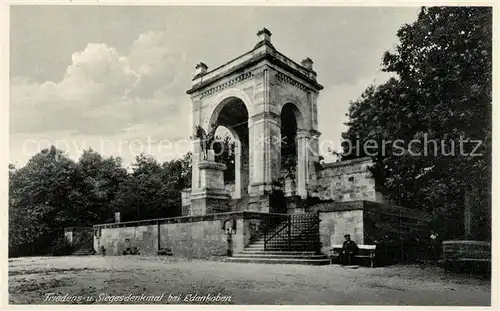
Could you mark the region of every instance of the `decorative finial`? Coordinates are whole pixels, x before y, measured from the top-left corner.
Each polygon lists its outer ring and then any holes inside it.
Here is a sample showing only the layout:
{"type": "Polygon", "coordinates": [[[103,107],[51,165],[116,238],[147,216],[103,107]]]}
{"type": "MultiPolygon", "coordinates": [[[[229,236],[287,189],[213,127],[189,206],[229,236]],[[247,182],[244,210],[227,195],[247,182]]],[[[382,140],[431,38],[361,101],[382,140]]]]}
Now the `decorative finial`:
{"type": "Polygon", "coordinates": [[[267,28],[264,28],[259,31],[258,32],[257,34],[259,42],[262,41],[266,41],[270,42],[271,40],[270,38],[272,34],[271,33],[267,28]]]}
{"type": "Polygon", "coordinates": [[[196,76],[203,75],[207,72],[208,68],[208,67],[205,63],[201,62],[200,63],[196,65],[195,70],[196,68],[196,76]]]}
{"type": "Polygon", "coordinates": [[[309,70],[313,70],[313,62],[308,56],[307,58],[301,61],[301,65],[305,68],[309,70]]]}

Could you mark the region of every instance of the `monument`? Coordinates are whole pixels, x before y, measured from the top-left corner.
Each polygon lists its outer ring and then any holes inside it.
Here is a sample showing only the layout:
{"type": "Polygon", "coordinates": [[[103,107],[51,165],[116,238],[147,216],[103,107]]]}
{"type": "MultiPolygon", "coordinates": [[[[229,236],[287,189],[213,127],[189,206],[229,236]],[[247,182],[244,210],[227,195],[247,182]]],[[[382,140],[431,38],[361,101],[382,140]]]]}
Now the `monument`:
{"type": "Polygon", "coordinates": [[[95,225],[94,248],[105,247],[109,254],[120,254],[128,241],[134,242],[144,254],[159,254],[164,249],[170,249],[172,254],[193,257],[206,257],[231,254],[231,260],[245,262],[251,261],[285,263],[328,264],[326,256],[332,246],[342,242],[344,234],[349,234],[357,244],[373,244],[389,235],[423,236],[427,234],[429,218],[424,213],[387,204],[376,190],[375,181],[369,170],[372,163],[370,157],[332,163],[320,163],[317,99],[323,87],[318,83],[312,60],[307,57],[299,64],[278,51],[271,42],[271,32],[265,28],[257,32],[257,42],[250,51],[212,70],[203,62],[198,63],[191,87],[187,92],[193,102],[192,121],[192,187],[182,191],[182,216],[133,222],[95,225]],[[222,126],[232,135],[235,145],[234,156],[235,180],[224,180],[225,165],[217,161],[213,146],[216,130],[222,126]],[[282,251],[287,251],[290,257],[277,259],[282,251]]]}
{"type": "MultiPolygon", "coordinates": [[[[271,192],[282,175],[286,167],[287,159],[294,159],[295,187],[294,192],[302,198],[307,198],[308,187],[314,186],[316,182],[315,164],[319,162],[317,141],[320,134],[317,129],[317,98],[322,87],[316,80],[316,73],[313,69],[313,61],[309,58],[304,59],[300,65],[278,52],[271,43],[271,32],[265,28],[257,32],[258,40],[256,46],[249,52],[211,71],[203,62],[197,65],[192,87],[187,91],[193,103],[192,119],[194,124],[206,133],[213,131],[213,124],[226,127],[235,139],[237,148],[235,163],[236,173],[232,199],[239,199],[245,197],[255,198],[261,204],[249,204],[245,209],[263,212],[272,212],[267,194],[271,192]],[[288,150],[287,158],[283,159],[282,154],[284,142],[290,142],[288,150]]],[[[193,133],[192,194],[196,193],[204,187],[199,164],[203,159],[201,136],[193,133]]]]}

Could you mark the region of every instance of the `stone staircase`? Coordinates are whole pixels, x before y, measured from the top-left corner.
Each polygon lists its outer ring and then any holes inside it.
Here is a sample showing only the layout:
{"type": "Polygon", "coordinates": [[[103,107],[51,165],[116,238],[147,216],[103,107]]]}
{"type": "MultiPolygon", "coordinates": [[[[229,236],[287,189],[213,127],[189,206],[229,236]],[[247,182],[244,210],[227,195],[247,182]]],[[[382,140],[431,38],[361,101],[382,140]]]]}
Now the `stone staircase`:
{"type": "Polygon", "coordinates": [[[94,255],[95,253],[94,247],[93,244],[93,235],[91,234],[86,233],[82,233],[76,237],[73,243],[73,248],[74,250],[72,254],[74,256],[83,256],[94,255]]]}
{"type": "Polygon", "coordinates": [[[233,254],[233,256],[228,258],[229,262],[250,263],[289,264],[318,265],[325,265],[330,263],[329,257],[319,252],[320,247],[319,242],[319,228],[312,223],[316,220],[311,217],[301,217],[300,214],[287,216],[290,218],[282,221],[262,235],[258,237],[246,247],[242,252],[233,254]]]}

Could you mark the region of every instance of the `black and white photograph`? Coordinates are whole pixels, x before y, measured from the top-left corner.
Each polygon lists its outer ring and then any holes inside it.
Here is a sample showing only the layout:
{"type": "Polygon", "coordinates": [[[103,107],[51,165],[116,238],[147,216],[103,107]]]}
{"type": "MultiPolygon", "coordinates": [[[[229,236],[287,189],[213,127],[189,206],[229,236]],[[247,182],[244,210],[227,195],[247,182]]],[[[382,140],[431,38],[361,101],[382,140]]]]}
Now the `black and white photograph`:
{"type": "Polygon", "coordinates": [[[272,305],[483,307],[498,308],[494,241],[498,242],[493,209],[493,72],[495,3],[406,4],[398,6],[339,3],[288,5],[264,2],[253,5],[177,4],[87,5],[69,3],[49,4],[6,3],[0,11],[7,19],[2,46],[2,72],[6,72],[4,112],[8,155],[5,165],[6,218],[5,285],[8,289],[8,305],[136,305],[272,305]]]}

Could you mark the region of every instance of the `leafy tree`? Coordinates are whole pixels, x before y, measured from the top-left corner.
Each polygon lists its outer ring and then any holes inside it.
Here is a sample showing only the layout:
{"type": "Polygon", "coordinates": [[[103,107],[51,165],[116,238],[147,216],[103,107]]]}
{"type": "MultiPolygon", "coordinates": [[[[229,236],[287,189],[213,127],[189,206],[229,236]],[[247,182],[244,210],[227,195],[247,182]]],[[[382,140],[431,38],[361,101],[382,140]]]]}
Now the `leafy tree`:
{"type": "Polygon", "coordinates": [[[112,206],[115,211],[120,211],[122,220],[126,221],[169,217],[180,216],[181,212],[181,190],[185,188],[189,187],[191,171],[190,166],[190,153],[183,158],[174,160],[161,164],[151,156],[141,155],[137,157],[133,167],[133,171],[120,185],[115,198],[112,202],[112,206]]]}
{"type": "Polygon", "coordinates": [[[379,189],[389,198],[399,204],[432,212],[440,220],[436,226],[447,226],[444,233],[449,237],[458,237],[463,233],[457,229],[466,197],[472,197],[476,227],[473,231],[476,238],[489,239],[491,164],[492,50],[492,13],[490,7],[423,7],[415,23],[402,26],[398,32],[399,43],[394,50],[383,54],[383,70],[394,73],[397,77],[378,87],[370,86],[359,99],[350,104],[348,130],[343,135],[355,148],[344,142],[343,148],[346,158],[371,155],[375,163],[373,169],[379,189]],[[481,140],[481,145],[475,152],[478,156],[470,156],[476,144],[468,140],[481,140]],[[377,148],[363,148],[368,140],[373,140],[377,148]],[[420,142],[411,144],[412,140],[420,142]]]}
{"type": "Polygon", "coordinates": [[[73,205],[70,199],[75,181],[76,164],[72,161],[61,151],[53,147],[42,151],[31,158],[24,168],[16,169],[10,166],[9,201],[9,256],[15,256],[29,254],[42,254],[48,252],[52,241],[56,236],[62,234],[63,228],[73,224],[73,205]]]}
{"type": "Polygon", "coordinates": [[[76,177],[78,183],[72,192],[71,201],[74,203],[78,217],[75,217],[75,225],[82,226],[90,226],[94,224],[108,222],[113,220],[113,211],[110,205],[114,198],[118,190],[119,186],[125,179],[127,175],[126,169],[123,168],[121,159],[112,157],[104,158],[98,153],[91,149],[84,150],[77,164],[76,177]]]}

